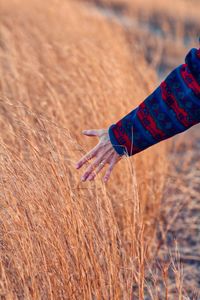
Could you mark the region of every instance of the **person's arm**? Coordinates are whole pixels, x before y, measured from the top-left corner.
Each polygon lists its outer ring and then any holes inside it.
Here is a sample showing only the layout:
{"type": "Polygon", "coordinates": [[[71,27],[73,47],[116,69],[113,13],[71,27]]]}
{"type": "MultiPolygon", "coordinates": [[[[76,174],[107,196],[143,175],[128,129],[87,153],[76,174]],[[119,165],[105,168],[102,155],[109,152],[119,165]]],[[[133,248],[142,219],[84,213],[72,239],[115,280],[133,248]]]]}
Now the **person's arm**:
{"type": "Polygon", "coordinates": [[[146,98],[141,104],[122,119],[108,129],[111,142],[116,151],[119,155],[123,155],[125,153],[130,156],[139,152],[161,141],[184,131],[194,125],[200,122],[200,49],[198,50],[194,48],[190,50],[185,59],[185,64],[181,65],[172,71],[153,93],[146,98]]]}
{"type": "Polygon", "coordinates": [[[95,156],[97,158],[91,163],[82,177],[83,182],[88,179],[93,180],[98,172],[108,163],[109,167],[103,179],[107,181],[114,166],[124,154],[130,156],[142,151],[151,146],[161,141],[186,130],[192,126],[200,122],[200,50],[194,48],[190,50],[185,59],[185,64],[179,66],[171,72],[163,82],[159,85],[155,91],[151,94],[137,107],[127,115],[115,124],[111,125],[108,130],[95,130],[83,131],[84,134],[92,136],[98,136],[100,140],[98,144],[77,163],[76,167],[79,168],[95,156]]]}

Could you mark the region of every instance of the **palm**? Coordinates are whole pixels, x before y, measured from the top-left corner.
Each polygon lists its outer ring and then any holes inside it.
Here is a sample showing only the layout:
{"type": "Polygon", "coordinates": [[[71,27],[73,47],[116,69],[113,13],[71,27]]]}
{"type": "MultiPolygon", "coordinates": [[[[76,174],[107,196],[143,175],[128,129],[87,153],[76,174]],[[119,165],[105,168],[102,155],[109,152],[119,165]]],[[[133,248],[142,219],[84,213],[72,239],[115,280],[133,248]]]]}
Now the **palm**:
{"type": "Polygon", "coordinates": [[[97,136],[99,139],[99,143],[90,151],[83,157],[80,159],[76,165],[77,169],[81,168],[85,163],[94,158],[95,158],[87,168],[81,179],[82,179],[82,181],[90,180],[94,180],[96,176],[104,167],[107,163],[109,165],[104,177],[104,182],[108,181],[109,178],[113,169],[116,164],[121,158],[121,157],[114,149],[110,141],[109,137],[108,130],[102,129],[98,130],[84,130],[83,133],[84,134],[88,136],[97,136]]]}

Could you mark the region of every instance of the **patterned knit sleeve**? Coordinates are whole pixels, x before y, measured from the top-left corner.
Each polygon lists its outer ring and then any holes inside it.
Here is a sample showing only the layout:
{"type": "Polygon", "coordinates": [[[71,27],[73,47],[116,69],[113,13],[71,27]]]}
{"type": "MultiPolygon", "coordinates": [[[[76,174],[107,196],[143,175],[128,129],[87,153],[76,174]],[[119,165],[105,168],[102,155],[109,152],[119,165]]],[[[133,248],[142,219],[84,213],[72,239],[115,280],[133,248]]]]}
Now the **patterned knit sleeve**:
{"type": "Polygon", "coordinates": [[[142,151],[151,146],[161,141],[171,137],[186,130],[192,126],[200,122],[200,50],[194,48],[189,51],[185,58],[185,63],[179,66],[171,72],[163,82],[157,87],[155,91],[151,94],[137,107],[127,115],[116,123],[109,127],[109,134],[111,142],[114,148],[119,155],[125,154],[130,156],[142,151]]]}

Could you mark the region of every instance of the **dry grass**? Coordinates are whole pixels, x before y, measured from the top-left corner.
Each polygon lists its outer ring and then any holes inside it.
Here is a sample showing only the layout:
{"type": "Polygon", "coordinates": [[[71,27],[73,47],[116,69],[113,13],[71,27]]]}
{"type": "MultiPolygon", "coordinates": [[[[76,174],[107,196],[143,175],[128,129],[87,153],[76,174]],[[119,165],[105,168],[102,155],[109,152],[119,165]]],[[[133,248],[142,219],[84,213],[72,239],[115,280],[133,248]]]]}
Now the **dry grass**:
{"type": "Polygon", "coordinates": [[[198,46],[198,41],[200,29],[199,14],[200,2],[195,0],[178,0],[174,1],[154,0],[133,0],[79,0],[85,2],[89,2],[96,5],[103,14],[121,24],[129,34],[129,40],[132,45],[137,47],[139,52],[143,53],[151,66],[156,69],[161,77],[162,79],[173,68],[182,63],[186,53],[192,47],[198,46]]]}
{"type": "MultiPolygon", "coordinates": [[[[133,286],[133,299],[143,299],[147,293],[150,299],[159,299],[161,291],[157,277],[158,267],[154,265],[158,248],[156,232],[160,219],[160,206],[168,169],[169,142],[161,143],[129,160],[125,159],[120,162],[107,186],[102,183],[100,176],[95,183],[80,183],[80,174],[74,168],[74,163],[94,142],[83,139],[80,135],[82,129],[107,127],[133,108],[156,86],[156,76],[153,70],[148,67],[142,55],[131,46],[126,34],[119,24],[111,23],[103,16],[90,13],[87,7],[75,1],[65,1],[51,0],[47,3],[36,0],[6,0],[0,2],[0,124],[1,128],[0,159],[1,174],[0,179],[0,214],[1,218],[0,229],[0,295],[1,299],[107,299],[129,299],[133,286]]],[[[182,300],[182,286],[181,269],[178,258],[173,266],[177,284],[174,294],[182,300]]],[[[166,295],[168,290],[167,281],[167,266],[163,266],[163,277],[161,285],[166,295]]]]}

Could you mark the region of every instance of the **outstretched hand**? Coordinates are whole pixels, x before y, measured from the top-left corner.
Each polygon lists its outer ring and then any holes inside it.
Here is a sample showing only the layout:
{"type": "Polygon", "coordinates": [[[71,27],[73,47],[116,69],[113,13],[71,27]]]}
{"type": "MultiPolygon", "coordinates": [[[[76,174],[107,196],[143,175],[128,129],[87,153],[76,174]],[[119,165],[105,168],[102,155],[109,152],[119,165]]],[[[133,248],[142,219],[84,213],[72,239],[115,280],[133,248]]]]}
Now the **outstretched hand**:
{"type": "Polygon", "coordinates": [[[96,176],[104,167],[107,163],[109,165],[106,171],[104,178],[104,182],[108,181],[109,178],[113,169],[116,164],[121,158],[121,157],[114,149],[110,141],[109,135],[107,129],[100,129],[98,130],[84,130],[83,133],[84,134],[88,136],[96,136],[100,139],[99,140],[98,144],[84,156],[80,159],[76,165],[77,169],[81,168],[84,164],[93,158],[95,158],[87,168],[84,174],[82,175],[81,180],[84,181],[89,180],[93,180],[96,176]]]}

